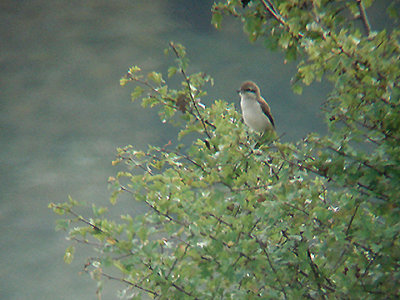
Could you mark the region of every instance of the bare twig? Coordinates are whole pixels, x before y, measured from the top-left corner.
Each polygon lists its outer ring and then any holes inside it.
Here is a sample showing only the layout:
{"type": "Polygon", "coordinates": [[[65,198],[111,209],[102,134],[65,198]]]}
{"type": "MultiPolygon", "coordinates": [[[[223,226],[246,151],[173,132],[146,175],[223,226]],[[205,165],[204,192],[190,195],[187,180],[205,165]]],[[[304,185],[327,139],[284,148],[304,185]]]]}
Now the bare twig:
{"type": "Polygon", "coordinates": [[[286,26],[286,22],[284,20],[276,10],[273,4],[270,0],[261,0],[261,2],[266,10],[280,23],[285,26],[286,26]]]}
{"type": "MultiPolygon", "coordinates": [[[[159,294],[154,291],[150,290],[138,285],[127,280],[123,278],[114,277],[114,276],[107,274],[101,271],[100,270],[100,275],[110,280],[113,280],[121,282],[129,285],[136,288],[153,295],[154,296],[159,296],[159,294]]],[[[97,270],[99,270],[98,268],[97,270]]]]}
{"type": "MultiPolygon", "coordinates": [[[[193,96],[192,89],[190,82],[190,78],[187,75],[183,68],[180,68],[180,71],[184,78],[188,86],[190,99],[198,115],[198,118],[201,122],[203,126],[205,133],[210,140],[211,138],[211,136],[208,131],[206,126],[206,122],[203,118],[199,110],[195,100],[193,96]]],[[[175,46],[172,42],[170,42],[170,46],[173,50],[177,58],[181,58],[175,46]]]]}
{"type": "MultiPolygon", "coordinates": [[[[349,232],[356,214],[361,203],[362,202],[357,202],[356,206],[353,213],[351,217],[348,225],[345,232],[346,238],[349,238],[349,232]]],[[[337,268],[343,263],[344,263],[346,259],[344,261],[343,258],[345,254],[346,254],[349,249],[349,247],[344,247],[334,267],[334,272],[336,272],[337,268]]]]}
{"type": "Polygon", "coordinates": [[[59,207],[61,209],[63,209],[73,216],[77,218],[80,222],[82,222],[91,227],[95,230],[102,233],[107,234],[109,234],[94,224],[84,218],[76,213],[71,209],[67,209],[59,207]]]}
{"type": "Polygon", "coordinates": [[[367,36],[370,36],[371,29],[370,24],[368,18],[366,14],[365,8],[362,2],[362,0],[356,0],[357,3],[359,8],[360,13],[360,17],[363,23],[367,36]]]}

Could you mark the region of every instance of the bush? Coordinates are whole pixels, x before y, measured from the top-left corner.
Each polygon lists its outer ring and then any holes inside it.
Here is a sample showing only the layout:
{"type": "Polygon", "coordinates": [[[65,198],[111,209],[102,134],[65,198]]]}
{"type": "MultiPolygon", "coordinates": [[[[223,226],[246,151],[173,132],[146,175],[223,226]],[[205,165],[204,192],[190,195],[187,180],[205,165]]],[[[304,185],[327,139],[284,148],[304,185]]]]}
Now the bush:
{"type": "MultiPolygon", "coordinates": [[[[153,72],[144,77],[137,66],[131,68],[120,84],[135,83],[132,98],[141,98],[144,106],[157,107],[161,118],[180,126],[179,138],[189,136],[193,142],[187,145],[150,146],[146,152],[129,145],[119,149],[114,164],[125,163],[126,170],[109,179],[115,190],[110,201],[117,206],[118,194],[127,193],[148,207],[146,213],[134,218],[127,213],[118,220],[107,220],[106,209],[93,207],[94,217],[81,217],[75,207],[78,203],[71,199],[66,203],[49,205],[58,213],[67,216],[56,225],[66,230],[73,243],[66,251],[65,260],[70,263],[76,242],[89,244],[96,239],[95,256],[89,259],[84,268],[97,280],[114,279],[123,282],[132,293],[129,297],[140,299],[145,294],[163,299],[269,298],[273,299],[328,298],[396,298],[400,296],[399,246],[400,148],[400,61],[399,28],[395,18],[393,28],[372,32],[365,9],[373,1],[275,1],[255,1],[229,1],[213,4],[213,23],[220,28],[223,14],[239,17],[251,40],[264,39],[269,48],[285,50],[287,60],[301,59],[293,81],[294,92],[301,93],[303,84],[308,85],[315,80],[330,80],[334,85],[323,107],[329,131],[324,137],[313,133],[296,143],[284,143],[272,139],[257,148],[257,135],[247,136],[241,117],[232,104],[219,100],[206,108],[199,100],[205,95],[204,86],[213,80],[203,73],[188,74],[186,52],[182,45],[171,43],[168,51],[176,57],[176,65],[169,68],[167,77],[182,76],[181,89],[171,89],[161,73],[153,72]],[[348,20],[351,14],[358,19],[363,28],[348,20]]],[[[396,17],[398,2],[387,7],[389,15],[396,17]]]]}

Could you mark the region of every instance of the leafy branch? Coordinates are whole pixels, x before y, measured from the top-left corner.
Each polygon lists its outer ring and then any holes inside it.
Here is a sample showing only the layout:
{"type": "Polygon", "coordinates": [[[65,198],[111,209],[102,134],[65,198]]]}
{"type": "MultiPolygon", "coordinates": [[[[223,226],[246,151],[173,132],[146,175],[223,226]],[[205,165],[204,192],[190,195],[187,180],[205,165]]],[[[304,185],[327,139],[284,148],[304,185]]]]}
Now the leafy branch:
{"type": "MultiPolygon", "coordinates": [[[[186,74],[185,68],[181,67],[180,66],[180,71],[187,85],[187,86],[189,93],[188,93],[192,104],[196,111],[198,119],[200,120],[204,129],[205,133],[210,140],[211,136],[207,129],[206,122],[202,116],[200,112],[197,104],[195,99],[194,98],[191,84],[190,79],[186,74]]],[[[178,59],[182,59],[181,55],[177,49],[174,43],[170,42],[170,46],[178,59]]]]}
{"type": "MultiPolygon", "coordinates": [[[[73,208],[77,203],[51,205],[55,212],[66,217],[58,222],[57,228],[67,230],[71,241],[94,247],[98,257],[91,259],[92,277],[99,282],[101,278],[119,281],[136,291],[139,297],[147,294],[153,298],[224,299],[252,299],[256,298],[287,299],[373,298],[377,296],[396,299],[400,294],[398,254],[399,246],[399,148],[400,125],[398,121],[400,57],[397,28],[372,34],[362,0],[333,4],[330,0],[297,2],[282,0],[275,6],[272,0],[249,1],[224,1],[213,6],[213,22],[219,26],[223,12],[241,19],[251,40],[262,37],[274,49],[280,48],[293,58],[293,51],[301,55],[295,85],[308,85],[317,80],[331,80],[333,88],[323,109],[329,130],[326,135],[311,134],[296,143],[282,143],[275,140],[262,144],[245,127],[233,105],[221,100],[213,102],[210,107],[201,106],[200,97],[206,94],[202,86],[213,79],[201,73],[188,74],[185,47],[170,42],[169,48],[178,64],[168,69],[168,78],[177,73],[183,77],[180,90],[170,89],[160,72],[151,72],[144,79],[138,67],[132,67],[121,80],[122,85],[129,81],[137,84],[132,93],[132,99],[141,98],[143,106],[158,107],[163,120],[174,122],[173,115],[180,112],[184,124],[177,138],[190,134],[194,142],[172,148],[172,141],[162,147],[152,146],[145,152],[130,146],[120,148],[113,164],[124,163],[123,170],[108,181],[114,191],[109,201],[118,209],[117,196],[124,193],[147,207],[143,214],[122,209],[121,221],[106,220],[104,209],[92,207],[96,219],[80,216],[73,208]],[[363,37],[340,11],[347,8],[357,17],[358,12],[369,37],[363,37]],[[123,275],[110,275],[107,269],[115,268],[123,275]],[[74,223],[84,224],[83,228],[73,227],[74,223]],[[101,242],[93,243],[87,235],[101,242]]],[[[66,262],[72,260],[74,249],[68,248],[64,257],[66,262]]]]}

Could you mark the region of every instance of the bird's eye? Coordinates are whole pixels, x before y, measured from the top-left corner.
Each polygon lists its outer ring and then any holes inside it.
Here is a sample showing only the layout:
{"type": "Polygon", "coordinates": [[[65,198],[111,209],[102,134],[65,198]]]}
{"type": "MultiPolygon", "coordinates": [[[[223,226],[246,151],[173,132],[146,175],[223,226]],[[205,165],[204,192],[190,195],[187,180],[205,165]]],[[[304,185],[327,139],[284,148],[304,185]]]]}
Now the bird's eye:
{"type": "Polygon", "coordinates": [[[245,91],[248,92],[255,93],[255,90],[249,89],[251,88],[246,88],[245,91]]]}

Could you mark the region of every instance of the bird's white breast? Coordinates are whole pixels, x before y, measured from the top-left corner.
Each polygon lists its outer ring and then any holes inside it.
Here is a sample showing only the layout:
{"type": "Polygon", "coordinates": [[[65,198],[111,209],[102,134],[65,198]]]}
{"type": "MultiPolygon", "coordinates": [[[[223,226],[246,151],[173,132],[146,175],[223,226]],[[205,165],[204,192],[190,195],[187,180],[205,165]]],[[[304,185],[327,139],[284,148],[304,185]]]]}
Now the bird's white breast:
{"type": "Polygon", "coordinates": [[[264,113],[261,108],[261,107],[255,98],[255,96],[249,95],[241,95],[241,107],[244,121],[247,126],[256,131],[260,132],[264,132],[268,128],[272,126],[268,118],[264,113]]]}

